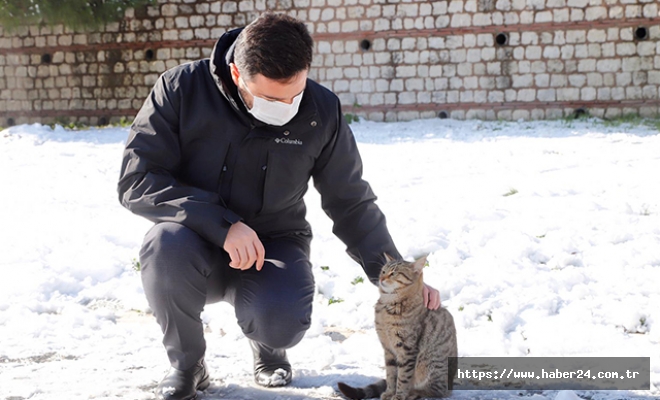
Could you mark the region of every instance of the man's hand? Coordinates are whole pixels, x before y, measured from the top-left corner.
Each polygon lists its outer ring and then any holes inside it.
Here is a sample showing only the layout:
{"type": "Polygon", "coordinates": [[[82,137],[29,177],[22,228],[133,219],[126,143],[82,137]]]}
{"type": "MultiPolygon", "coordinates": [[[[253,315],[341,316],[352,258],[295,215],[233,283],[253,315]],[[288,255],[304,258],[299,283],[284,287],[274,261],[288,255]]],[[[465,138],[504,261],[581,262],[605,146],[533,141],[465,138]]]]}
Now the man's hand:
{"type": "Polygon", "coordinates": [[[423,294],[424,304],[427,308],[431,310],[435,310],[439,308],[441,304],[440,294],[439,291],[426,284],[424,284],[423,290],[423,294]]]}
{"type": "Polygon", "coordinates": [[[255,231],[245,224],[241,222],[237,222],[231,226],[228,232],[223,248],[229,255],[231,259],[229,266],[236,269],[243,270],[248,270],[255,264],[258,271],[262,269],[264,262],[265,254],[265,250],[255,231]]]}

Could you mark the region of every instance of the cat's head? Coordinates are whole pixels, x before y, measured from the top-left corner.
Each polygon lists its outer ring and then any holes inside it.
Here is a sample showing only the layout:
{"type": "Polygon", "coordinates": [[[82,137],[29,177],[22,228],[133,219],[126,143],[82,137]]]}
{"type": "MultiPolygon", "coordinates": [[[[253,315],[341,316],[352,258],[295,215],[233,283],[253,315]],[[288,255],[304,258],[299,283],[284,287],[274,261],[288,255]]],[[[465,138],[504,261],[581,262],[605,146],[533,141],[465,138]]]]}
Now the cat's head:
{"type": "Polygon", "coordinates": [[[382,293],[393,293],[401,291],[422,281],[422,272],[426,262],[426,256],[421,257],[412,262],[401,260],[397,260],[385,253],[386,263],[381,270],[379,278],[379,288],[382,293]]]}

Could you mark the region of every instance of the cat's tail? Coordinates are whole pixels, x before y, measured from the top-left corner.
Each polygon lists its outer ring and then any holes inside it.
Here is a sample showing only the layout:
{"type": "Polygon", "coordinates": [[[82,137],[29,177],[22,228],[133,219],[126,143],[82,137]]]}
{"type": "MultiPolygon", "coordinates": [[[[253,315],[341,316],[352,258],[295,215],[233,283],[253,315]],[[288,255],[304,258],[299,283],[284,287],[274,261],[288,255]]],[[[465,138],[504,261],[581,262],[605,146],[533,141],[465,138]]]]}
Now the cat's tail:
{"type": "Polygon", "coordinates": [[[341,393],[348,398],[356,400],[360,399],[379,398],[383,392],[387,389],[386,380],[383,379],[377,382],[362,388],[355,388],[348,385],[342,382],[338,382],[338,387],[341,393]]]}

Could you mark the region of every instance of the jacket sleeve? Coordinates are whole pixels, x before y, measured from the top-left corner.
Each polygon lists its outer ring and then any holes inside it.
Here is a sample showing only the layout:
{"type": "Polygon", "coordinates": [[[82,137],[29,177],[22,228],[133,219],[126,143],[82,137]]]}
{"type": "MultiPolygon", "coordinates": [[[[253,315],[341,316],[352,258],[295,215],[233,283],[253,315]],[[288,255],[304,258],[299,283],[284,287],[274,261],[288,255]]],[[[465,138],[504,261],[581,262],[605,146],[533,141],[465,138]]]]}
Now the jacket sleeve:
{"type": "Polygon", "coordinates": [[[348,254],[361,265],[372,283],[377,284],[380,271],[385,262],[385,253],[395,258],[401,258],[387,229],[385,216],[375,203],[376,197],[368,183],[362,179],[362,163],[354,136],[340,111],[339,111],[336,131],[321,153],[313,172],[314,185],[321,195],[323,209],[333,222],[333,233],[346,244],[348,254]]]}
{"type": "Polygon", "coordinates": [[[224,207],[219,194],[186,185],[175,178],[181,165],[181,153],[178,128],[180,96],[175,79],[169,80],[162,74],[132,124],[124,153],[118,186],[119,199],[122,205],[134,213],[155,222],[176,222],[188,227],[210,242],[222,247],[231,224],[240,220],[239,216],[224,207]]]}

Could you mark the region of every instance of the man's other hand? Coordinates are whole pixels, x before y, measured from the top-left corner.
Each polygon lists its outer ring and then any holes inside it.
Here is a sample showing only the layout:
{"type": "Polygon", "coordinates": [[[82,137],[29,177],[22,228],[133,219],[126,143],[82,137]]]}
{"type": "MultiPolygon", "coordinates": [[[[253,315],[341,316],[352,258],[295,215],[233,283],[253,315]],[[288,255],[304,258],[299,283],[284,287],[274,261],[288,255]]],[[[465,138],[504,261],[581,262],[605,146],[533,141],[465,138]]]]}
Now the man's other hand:
{"type": "Polygon", "coordinates": [[[237,222],[231,226],[228,232],[223,248],[229,255],[231,259],[229,266],[236,269],[243,270],[248,270],[255,264],[258,271],[262,269],[264,262],[265,254],[265,250],[255,231],[242,222],[237,222]]]}

